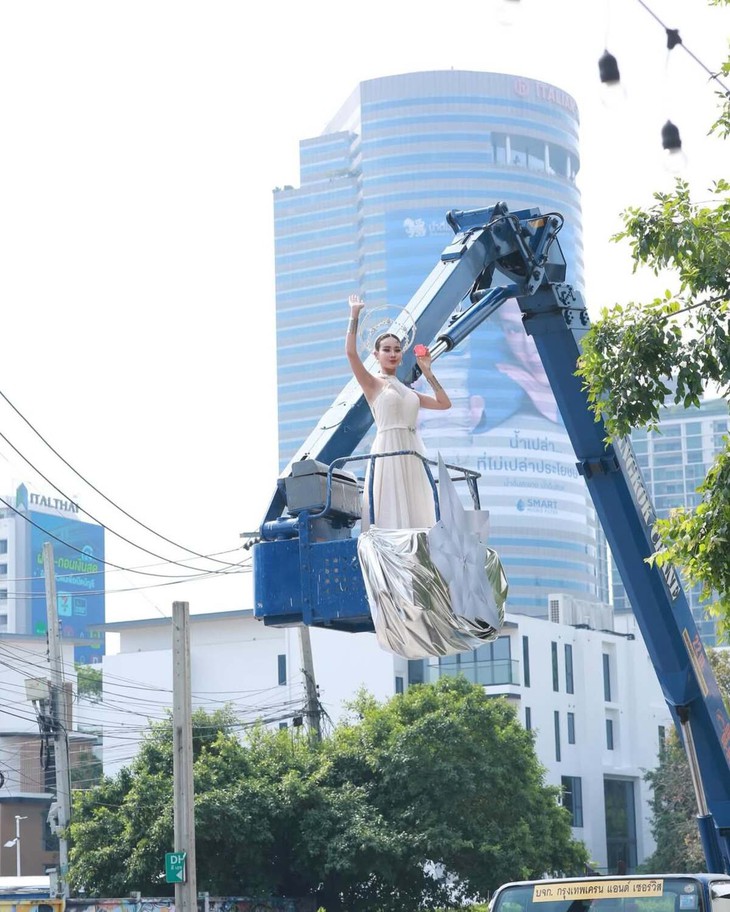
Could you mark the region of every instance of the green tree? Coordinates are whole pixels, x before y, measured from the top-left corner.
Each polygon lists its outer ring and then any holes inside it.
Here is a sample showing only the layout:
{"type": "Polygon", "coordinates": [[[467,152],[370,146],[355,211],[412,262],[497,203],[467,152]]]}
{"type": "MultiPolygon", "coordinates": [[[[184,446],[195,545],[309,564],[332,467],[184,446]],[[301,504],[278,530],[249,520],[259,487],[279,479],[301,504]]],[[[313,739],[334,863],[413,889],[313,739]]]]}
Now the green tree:
{"type": "Polygon", "coordinates": [[[76,663],[75,668],[77,676],[77,691],[80,696],[85,696],[94,701],[98,701],[102,698],[103,690],[102,669],[98,666],[80,663],[76,663]]]}
{"type": "Polygon", "coordinates": [[[533,736],[520,725],[512,708],[502,699],[489,698],[481,687],[469,684],[465,679],[445,677],[436,685],[415,687],[381,706],[365,695],[355,704],[359,722],[336,729],[330,753],[331,775],[338,784],[352,783],[368,791],[374,805],[400,836],[400,851],[388,859],[373,857],[370,880],[358,883],[355,895],[341,883],[329,883],[325,905],[330,912],[339,898],[346,909],[371,908],[390,910],[437,906],[468,897],[485,897],[505,880],[542,876],[546,872],[579,873],[588,860],[585,846],[572,840],[568,812],[558,806],[558,789],[544,785],[544,772],[535,754],[533,736]]]}
{"type": "MultiPolygon", "coordinates": [[[[506,701],[489,699],[480,687],[449,678],[439,684],[420,686],[382,705],[363,695],[356,703],[357,719],[339,727],[319,746],[296,732],[256,729],[240,742],[230,713],[194,714],[196,847],[199,888],[217,894],[315,896],[330,911],[435,909],[463,896],[484,896],[503,880],[555,871],[578,872],[588,859],[584,846],[572,839],[567,812],[557,805],[557,789],[545,786],[531,735],[522,728],[506,701]]],[[[170,890],[163,882],[164,853],[172,850],[172,752],[170,724],[153,725],[133,765],[76,798],[71,828],[70,879],[75,890],[84,885],[87,894],[125,895],[132,889],[159,895],[170,890]]]]}
{"type": "Polygon", "coordinates": [[[671,729],[659,759],[659,766],[645,775],[645,779],[653,789],[650,805],[652,815],[651,828],[656,844],[655,852],[644,861],[641,869],[649,873],[674,873],[705,870],[706,864],[699,838],[697,822],[697,808],[685,751],[675,731],[671,729]]]}
{"type": "MultiPolygon", "coordinates": [[[[578,371],[596,415],[604,420],[609,437],[622,437],[637,427],[657,428],[661,407],[669,400],[689,408],[698,406],[708,385],[719,388],[726,397],[730,386],[730,269],[730,183],[720,178],[708,191],[710,201],[693,202],[688,184],[678,179],[672,193],[655,193],[650,208],[629,208],[623,215],[624,228],[614,239],[629,241],[635,270],[646,266],[658,276],[670,270],[676,288],[646,304],[632,302],[605,310],[586,336],[578,371]]],[[[703,499],[695,509],[679,508],[657,523],[662,545],[657,560],[681,565],[688,582],[701,585],[704,598],[715,601],[711,609],[718,617],[720,632],[730,632],[730,466],[730,444],[726,443],[699,489],[703,499]]],[[[718,93],[722,101],[719,117],[711,129],[722,139],[730,136],[730,95],[718,93]]],[[[730,74],[730,59],[723,65],[723,76],[730,74]]],[[[715,0],[715,5],[727,5],[728,0],[715,0]]]]}
{"type": "MultiPolygon", "coordinates": [[[[657,768],[646,773],[644,777],[652,789],[650,805],[652,815],[651,828],[656,844],[655,852],[645,860],[641,868],[648,873],[675,873],[705,869],[706,864],[699,836],[697,821],[698,810],[685,750],[675,730],[671,730],[667,736],[666,743],[660,754],[657,768]]],[[[710,648],[707,653],[726,706],[730,701],[730,655],[726,652],[710,648]]]]}
{"type": "Polygon", "coordinates": [[[71,762],[70,773],[70,778],[72,789],[87,789],[100,784],[103,778],[103,765],[100,759],[96,756],[91,748],[83,748],[74,754],[71,762]]]}

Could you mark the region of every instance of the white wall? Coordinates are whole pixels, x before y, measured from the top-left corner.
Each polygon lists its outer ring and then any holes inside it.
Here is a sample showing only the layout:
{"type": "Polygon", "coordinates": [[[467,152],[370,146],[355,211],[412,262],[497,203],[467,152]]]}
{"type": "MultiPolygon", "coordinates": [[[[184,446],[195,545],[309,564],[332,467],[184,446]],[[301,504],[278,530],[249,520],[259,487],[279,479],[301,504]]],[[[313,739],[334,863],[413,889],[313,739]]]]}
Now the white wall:
{"type": "Polygon", "coordinates": [[[517,623],[517,629],[511,633],[513,640],[512,656],[522,660],[522,636],[529,637],[531,687],[522,687],[519,714],[524,723],[526,707],[530,707],[538,754],[547,771],[547,781],[560,786],[562,776],[578,776],[582,779],[584,826],[574,830],[574,835],[590,847],[596,867],[606,867],[604,796],[604,778],[630,779],[634,784],[637,825],[637,854],[640,861],[654,850],[654,845],[649,826],[649,788],[643,780],[644,772],[658,766],[659,726],[668,730],[673,724],[652,665],[634,621],[630,619],[634,640],[616,633],[571,627],[517,615],[510,618],[517,623]],[[571,645],[573,654],[574,694],[566,693],[565,644],[571,645]],[[603,654],[608,654],[611,680],[611,701],[604,700],[603,654]],[[558,645],[559,690],[553,691],[552,642],[558,645]],[[575,718],[575,745],[568,744],[567,713],[573,713],[575,718]],[[561,760],[556,760],[555,711],[559,713],[561,760]],[[614,750],[607,748],[606,718],[613,719],[614,750]]]}
{"type": "MultiPolygon", "coordinates": [[[[668,728],[673,724],[637,628],[632,629],[635,639],[615,633],[573,627],[519,615],[510,615],[501,634],[510,637],[515,680],[511,685],[487,687],[487,692],[509,696],[524,724],[526,707],[530,707],[538,756],[545,767],[547,782],[560,786],[562,776],[579,776],[583,787],[584,827],[574,829],[574,836],[585,841],[598,868],[605,868],[604,777],[631,779],[637,804],[637,845],[639,862],[654,849],[648,825],[647,789],[643,781],[644,770],[657,766],[659,725],[668,728]],[[564,646],[570,644],[573,650],[574,694],[566,693],[564,646]],[[611,656],[612,701],[603,700],[603,654],[611,656]],[[525,635],[530,643],[530,687],[524,687],[522,640],[525,635]],[[551,642],[558,646],[559,688],[553,691],[551,642]],[[561,760],[556,760],[554,712],[560,716],[561,760]],[[567,713],[575,715],[576,744],[568,744],[567,713]],[[609,716],[614,722],[614,750],[606,747],[606,720],[609,716]]],[[[305,698],[297,628],[268,628],[255,618],[235,613],[191,617],[190,634],[193,701],[209,711],[229,704],[246,723],[259,718],[274,726],[290,720],[304,708],[305,698]],[[278,684],[278,655],[286,655],[287,683],[278,684]]],[[[172,705],[171,620],[156,621],[113,625],[120,638],[120,654],[104,656],[104,771],[111,775],[132,759],[148,720],[159,719],[172,705]]],[[[346,703],[363,687],[381,701],[395,694],[397,676],[408,682],[407,661],[381,650],[373,634],[353,634],[313,628],[310,632],[315,674],[324,708],[334,724],[346,715],[346,703]]]]}
{"type": "MultiPolygon", "coordinates": [[[[267,627],[253,617],[231,616],[210,619],[203,615],[191,619],[191,685],[194,707],[203,707],[209,712],[229,705],[246,723],[262,717],[274,726],[300,715],[305,703],[305,689],[302,675],[298,629],[267,627]],[[286,655],[287,683],[278,684],[278,655],[286,655]]],[[[104,703],[95,705],[88,715],[102,720],[105,732],[103,753],[105,774],[112,775],[132,760],[147,724],[165,717],[165,712],[172,709],[172,621],[162,619],[157,623],[114,625],[120,636],[120,653],[103,657],[104,703]]],[[[407,683],[407,662],[381,651],[373,634],[349,634],[326,630],[310,630],[315,674],[323,707],[334,724],[346,714],[346,704],[362,686],[380,700],[394,695],[396,673],[407,683]]]]}

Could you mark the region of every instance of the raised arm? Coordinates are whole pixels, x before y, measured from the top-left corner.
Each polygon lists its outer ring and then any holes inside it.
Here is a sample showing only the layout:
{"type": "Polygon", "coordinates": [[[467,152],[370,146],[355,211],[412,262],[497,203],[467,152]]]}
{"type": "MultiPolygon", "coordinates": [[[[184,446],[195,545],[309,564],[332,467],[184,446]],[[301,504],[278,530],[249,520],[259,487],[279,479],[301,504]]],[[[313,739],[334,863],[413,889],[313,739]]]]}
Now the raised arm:
{"type": "Polygon", "coordinates": [[[372,400],[377,393],[382,388],[383,382],[372,375],[365,367],[359,355],[357,347],[357,332],[359,316],[365,305],[357,294],[351,294],[348,301],[350,313],[345,340],[345,352],[354,376],[362,388],[367,399],[372,400]]]}
{"type": "Polygon", "coordinates": [[[435,377],[431,367],[432,359],[430,353],[426,347],[423,354],[418,354],[419,346],[416,346],[416,359],[419,367],[423,375],[433,390],[434,397],[418,393],[421,407],[429,409],[440,410],[446,410],[450,408],[452,404],[448,395],[435,377]]]}

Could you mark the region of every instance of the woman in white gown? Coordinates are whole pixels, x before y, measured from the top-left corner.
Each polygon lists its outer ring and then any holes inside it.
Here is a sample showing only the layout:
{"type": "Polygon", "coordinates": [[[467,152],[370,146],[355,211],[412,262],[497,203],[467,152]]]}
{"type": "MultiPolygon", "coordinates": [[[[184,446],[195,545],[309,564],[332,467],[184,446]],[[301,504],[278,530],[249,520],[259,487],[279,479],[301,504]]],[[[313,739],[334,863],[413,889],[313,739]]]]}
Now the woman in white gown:
{"type": "MultiPolygon", "coordinates": [[[[408,450],[425,455],[425,450],[416,426],[419,407],[441,410],[450,409],[451,401],[431,371],[431,357],[427,349],[416,358],[419,368],[434,392],[433,397],[418,393],[403,384],[395,375],[402,358],[401,341],[395,335],[383,334],[376,340],[374,353],[379,365],[378,374],[371,374],[365,367],[357,351],[357,327],[359,315],[364,306],[359,296],[352,294],[349,299],[350,315],[346,338],[346,353],[354,375],[361,387],[372,412],[377,431],[370,453],[381,453],[408,450]]],[[[433,493],[422,461],[413,455],[377,458],[367,472],[362,520],[363,532],[370,526],[369,475],[374,470],[373,489],[374,525],[382,529],[429,528],[436,524],[433,493]]]]}

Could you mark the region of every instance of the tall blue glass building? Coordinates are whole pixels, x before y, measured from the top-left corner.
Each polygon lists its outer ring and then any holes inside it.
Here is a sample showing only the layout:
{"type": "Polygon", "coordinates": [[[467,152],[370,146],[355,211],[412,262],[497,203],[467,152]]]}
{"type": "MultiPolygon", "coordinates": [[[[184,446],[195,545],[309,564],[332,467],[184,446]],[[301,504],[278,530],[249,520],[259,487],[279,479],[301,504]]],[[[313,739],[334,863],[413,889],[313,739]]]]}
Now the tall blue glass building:
{"type": "MultiPolygon", "coordinates": [[[[581,208],[575,177],[579,169],[578,111],[571,95],[542,82],[500,74],[450,70],[404,74],[361,82],[320,136],[300,141],[300,186],[277,189],[274,194],[280,461],[283,468],[351,375],[343,352],[348,294],[358,291],[369,307],[405,305],[432,269],[453,234],[444,217],[449,209],[487,208],[502,200],[513,210],[529,208],[560,212],[566,220],[559,238],[568,264],[568,281],[582,287],[581,208]]],[[[449,412],[424,412],[421,430],[430,453],[479,470],[482,501],[491,514],[490,542],[501,553],[510,581],[509,611],[547,617],[548,594],[561,591],[582,599],[607,600],[605,565],[597,560],[596,519],[533,343],[522,330],[515,302],[509,302],[462,346],[436,362],[437,375],[455,403],[449,412]]]]}
{"type": "MultiPolygon", "coordinates": [[[[681,406],[670,406],[661,411],[658,431],[634,430],[631,435],[634,451],[657,514],[662,519],[675,507],[697,508],[702,496],[697,492],[717,454],[724,449],[728,428],[728,405],[725,399],[704,400],[698,409],[687,409],[681,406]]],[[[707,604],[700,598],[700,587],[685,585],[685,592],[700,635],[707,646],[715,646],[717,642],[717,620],[706,613],[707,604]]],[[[633,609],[616,568],[612,566],[612,599],[616,612],[629,612],[633,609]]]]}

